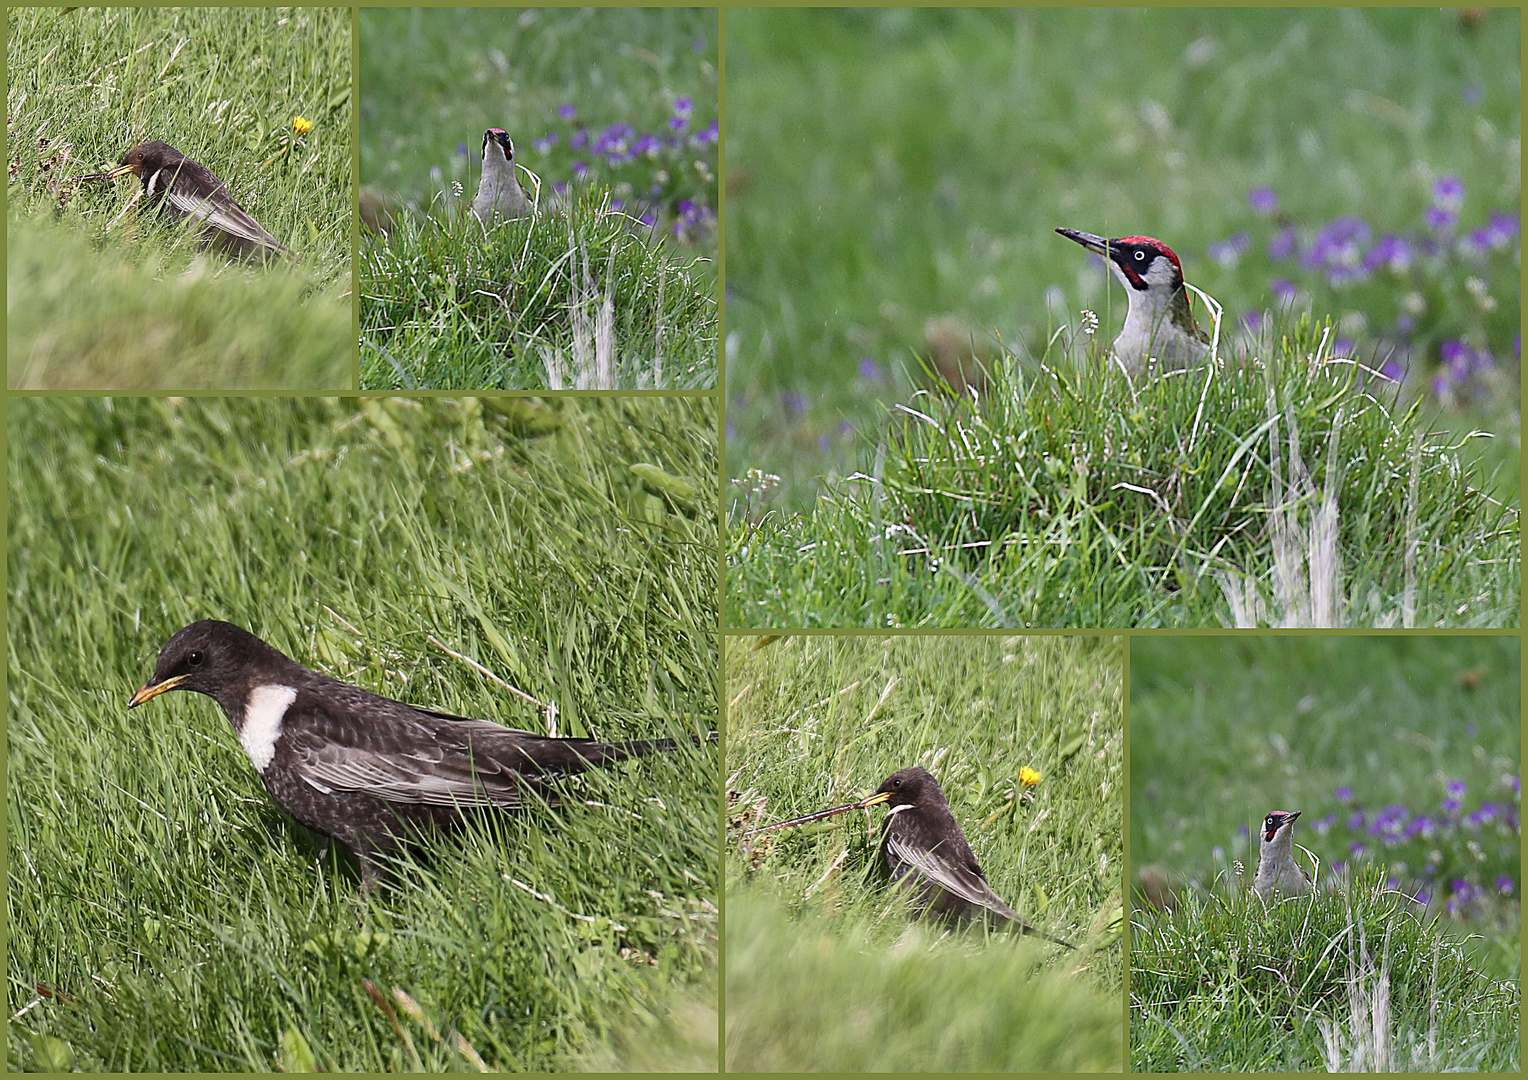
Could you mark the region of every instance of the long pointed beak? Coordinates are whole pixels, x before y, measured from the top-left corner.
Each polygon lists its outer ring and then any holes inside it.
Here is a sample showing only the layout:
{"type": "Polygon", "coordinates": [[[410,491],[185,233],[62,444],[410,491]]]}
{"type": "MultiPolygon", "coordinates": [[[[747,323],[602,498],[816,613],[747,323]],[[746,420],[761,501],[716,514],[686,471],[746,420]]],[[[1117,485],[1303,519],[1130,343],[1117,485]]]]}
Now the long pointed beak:
{"type": "Polygon", "coordinates": [[[1109,248],[1108,241],[1103,237],[1067,228],[1056,228],[1056,232],[1078,243],[1103,258],[1109,258],[1109,248]]]}
{"type": "Polygon", "coordinates": [[[163,693],[174,689],[190,676],[182,674],[175,676],[157,684],[146,683],[132,697],[126,706],[130,709],[136,707],[156,697],[163,693]]]}
{"type": "Polygon", "coordinates": [[[878,793],[859,801],[819,811],[800,817],[743,832],[741,836],[747,836],[815,821],[839,814],[856,810],[864,810],[884,802],[890,798],[890,793],[878,793]]]}
{"type": "Polygon", "coordinates": [[[96,181],[114,179],[133,171],[134,166],[129,164],[119,166],[106,172],[81,176],[73,178],[77,181],[96,181]]]}

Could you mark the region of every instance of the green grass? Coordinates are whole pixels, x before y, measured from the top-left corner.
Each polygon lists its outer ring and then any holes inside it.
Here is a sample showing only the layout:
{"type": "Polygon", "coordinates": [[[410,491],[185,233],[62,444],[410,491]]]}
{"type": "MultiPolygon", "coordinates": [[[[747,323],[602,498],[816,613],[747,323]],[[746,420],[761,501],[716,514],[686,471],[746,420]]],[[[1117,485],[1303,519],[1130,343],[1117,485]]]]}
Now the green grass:
{"type": "Polygon", "coordinates": [[[1515,242],[1473,271],[1488,283],[1496,309],[1476,311],[1459,272],[1446,289],[1396,279],[1386,288],[1334,290],[1263,253],[1274,224],[1248,208],[1249,189],[1274,188],[1283,218],[1302,228],[1354,214],[1380,233],[1418,227],[1436,176],[1459,175],[1465,187],[1460,233],[1484,223],[1490,210],[1518,212],[1520,163],[1520,14],[1498,8],[1474,31],[1451,10],[932,10],[741,9],[727,12],[728,473],[739,478],[753,467],[783,478],[770,505],[801,513],[840,476],[868,466],[888,402],[904,400],[939,338],[952,337],[995,356],[994,334],[1023,354],[1040,355],[1051,332],[1091,307],[1111,341],[1123,316],[1124,298],[1092,259],[1052,230],[1063,225],[1113,236],[1147,232],[1175,247],[1189,280],[1223,302],[1231,322],[1268,305],[1270,278],[1292,276],[1303,289],[1298,304],[1361,343],[1387,337],[1408,293],[1418,291],[1429,306],[1417,319],[1413,382],[1425,384],[1436,362],[1437,337],[1466,335],[1499,358],[1501,397],[1451,411],[1450,422],[1497,431],[1516,489],[1518,369],[1512,340],[1521,319],[1515,242]],[[1254,245],[1232,267],[1207,258],[1208,244],[1248,230],[1254,245]]]}
{"type": "Polygon", "coordinates": [[[559,733],[628,737],[698,733],[716,727],[716,525],[713,507],[687,486],[717,473],[715,404],[701,400],[28,399],[9,402],[8,1011],[10,1068],[173,1071],[471,1069],[465,1046],[499,1069],[715,1067],[718,770],[711,750],[698,747],[585,775],[559,808],[491,817],[429,844],[399,868],[399,885],[361,898],[354,865],[336,853],[317,862],[315,839],[274,807],[217,708],[195,695],[174,695],[128,714],[123,707],[171,631],[207,615],[239,622],[306,664],[396,698],[521,727],[543,727],[541,715],[445,650],[469,656],[511,685],[559,706],[559,733]],[[385,997],[392,1021],[368,994],[366,979],[385,997]]]}
{"type": "Polygon", "coordinates": [[[352,193],[349,11],[345,9],[111,9],[13,8],[8,11],[8,385],[14,389],[190,390],[195,389],[340,389],[354,386],[351,304],[352,193]],[[66,178],[105,170],[132,145],[159,138],[209,167],[263,227],[303,256],[256,268],[197,251],[194,237],[136,209],[117,219],[141,185],[134,177],[76,186],[66,178]],[[293,139],[294,116],[311,121],[314,129],[293,139]]]}
{"type": "Polygon", "coordinates": [[[1122,857],[1121,642],[1114,638],[876,637],[797,637],[777,640],[731,637],[727,656],[729,829],[735,834],[727,867],[727,1029],[729,1070],[1053,1071],[1119,1068],[1122,1054],[1120,922],[1122,857]],[[892,772],[918,763],[937,777],[994,890],[1031,923],[1080,946],[1075,954],[1028,938],[916,924],[879,873],[879,853],[858,813],[741,842],[736,831],[851,801],[871,792],[892,772]],[[1044,778],[1029,793],[1017,798],[1019,768],[1035,768],[1044,778]]]}
{"type": "MultiPolygon", "coordinates": [[[[1096,356],[1076,365],[1060,357],[1038,371],[1009,360],[994,368],[980,402],[927,393],[900,410],[874,461],[803,516],[772,510],[758,497],[733,506],[727,616],[731,625],[913,627],[996,625],[1105,627],[1311,625],[1514,626],[1519,618],[1520,516],[1516,504],[1491,497],[1498,480],[1467,464],[1456,442],[1428,430],[1421,410],[1346,364],[1311,363],[1320,353],[1317,329],[1301,324],[1291,328],[1268,366],[1233,359],[1213,375],[1190,372],[1125,380],[1096,356]]],[[[762,485],[754,474],[741,487],[762,485]]]]}
{"type": "Polygon", "coordinates": [[[1134,900],[1132,1055],[1135,1069],[1268,1070],[1319,1068],[1324,1042],[1316,1018],[1347,1022],[1346,984],[1356,979],[1371,996],[1389,930],[1395,1023],[1389,1035],[1404,1071],[1516,1069],[1519,1035],[1521,845],[1516,784],[1520,770],[1520,639],[1515,636],[1135,637],[1131,642],[1130,855],[1134,886],[1157,899],[1175,895],[1178,909],[1170,918],[1134,900]],[[1271,923],[1248,911],[1242,891],[1257,867],[1257,825],[1274,808],[1302,810],[1294,840],[1315,856],[1295,855],[1319,882],[1343,882],[1336,892],[1284,903],[1271,923]],[[1431,905],[1404,904],[1419,919],[1394,917],[1395,894],[1373,896],[1371,886],[1388,878],[1393,889],[1425,894],[1431,905]],[[1371,832],[1400,806],[1404,824],[1428,817],[1436,826],[1424,834],[1371,832]],[[1450,782],[1464,783],[1459,810],[1446,810],[1450,782]],[[1430,1022],[1438,1025],[1436,1058],[1424,1051],[1430,1022]],[[1348,932],[1365,926],[1367,960],[1348,932]],[[1491,803],[1499,808],[1481,825],[1468,820],[1491,803]]]}
{"type": "MultiPolygon", "coordinates": [[[[362,387],[636,387],[714,388],[717,380],[718,306],[714,232],[681,243],[668,234],[681,199],[709,209],[717,205],[716,149],[637,160],[620,168],[570,144],[574,129],[586,130],[591,142],[612,124],[628,123],[638,132],[666,131],[676,100],[691,99],[696,129],[717,115],[718,42],[716,9],[421,9],[362,10],[362,181],[398,221],[387,243],[365,243],[362,258],[362,387]],[[468,202],[477,189],[482,132],[502,126],[514,140],[517,163],[539,178],[542,215],[535,223],[510,223],[485,240],[475,222],[457,219],[457,184],[468,202]],[[648,198],[658,207],[658,232],[600,214],[607,198],[630,208],[648,198]],[[603,348],[585,325],[609,301],[613,326],[603,348]],[[553,190],[573,177],[575,160],[592,168],[570,196],[553,190]],[[548,214],[554,204],[569,206],[569,213],[548,214]],[[563,107],[576,111],[572,122],[558,115],[563,107]],[[556,131],[556,145],[537,142],[556,131]]],[[[538,185],[521,171],[522,182],[534,198],[538,185]]]]}
{"type": "Polygon", "coordinates": [[[1521,1008],[1517,968],[1494,977],[1477,969],[1466,945],[1443,935],[1437,921],[1417,918],[1406,898],[1383,887],[1383,874],[1373,869],[1335,893],[1288,899],[1268,910],[1249,894],[1191,898],[1169,916],[1148,911],[1137,913],[1131,933],[1131,1069],[1140,1072],[1517,1072],[1520,1066],[1521,1008]]]}
{"type": "Polygon", "coordinates": [[[465,214],[446,226],[406,219],[385,243],[368,235],[362,246],[362,314],[361,383],[364,388],[507,388],[592,389],[677,387],[696,390],[715,387],[718,315],[709,272],[694,262],[677,262],[648,229],[622,216],[602,213],[603,201],[587,191],[561,213],[499,224],[487,238],[476,220],[465,214]]]}

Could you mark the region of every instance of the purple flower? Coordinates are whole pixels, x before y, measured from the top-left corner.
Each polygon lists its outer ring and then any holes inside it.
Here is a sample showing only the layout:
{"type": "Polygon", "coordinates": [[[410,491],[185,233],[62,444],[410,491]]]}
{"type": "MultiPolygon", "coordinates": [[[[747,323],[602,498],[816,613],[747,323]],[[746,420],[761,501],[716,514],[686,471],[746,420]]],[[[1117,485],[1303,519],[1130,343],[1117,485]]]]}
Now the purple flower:
{"type": "Polygon", "coordinates": [[[1461,808],[1461,804],[1460,800],[1453,798],[1446,798],[1442,803],[1442,809],[1446,812],[1451,813],[1455,813],[1461,808]]]}
{"type": "Polygon", "coordinates": [[[469,152],[468,146],[464,143],[458,143],[456,149],[457,154],[464,157],[468,156],[469,152]]]}
{"type": "Polygon", "coordinates": [[[1512,879],[1505,875],[1498,875],[1495,880],[1495,884],[1498,891],[1503,895],[1511,895],[1515,890],[1515,885],[1512,879]]]}
{"type": "Polygon", "coordinates": [[[1292,304],[1297,294],[1297,289],[1293,282],[1287,279],[1275,278],[1270,281],[1270,290],[1276,302],[1282,307],[1292,304]]]}
{"type": "Polygon", "coordinates": [[[806,394],[796,391],[784,391],[781,395],[781,400],[786,410],[792,417],[801,415],[809,411],[811,407],[811,400],[806,394]]]}
{"type": "Polygon", "coordinates": [[[657,157],[663,146],[656,136],[649,134],[642,134],[632,143],[631,150],[634,155],[644,155],[650,158],[657,157]]]}
{"type": "Polygon", "coordinates": [[[1405,380],[1406,370],[1395,359],[1389,359],[1381,366],[1380,371],[1382,375],[1393,382],[1399,383],[1405,380]]]}
{"type": "Polygon", "coordinates": [[[1356,811],[1347,819],[1346,826],[1349,832],[1357,832],[1364,829],[1366,820],[1365,815],[1362,811],[1356,811]]]}
{"type": "Polygon", "coordinates": [[[863,357],[858,364],[858,373],[861,378],[873,381],[879,381],[882,377],[882,370],[873,357],[863,357]]]}
{"type": "Polygon", "coordinates": [[[570,104],[565,104],[558,107],[557,112],[558,116],[565,122],[572,122],[576,116],[576,110],[574,106],[570,104]]]}
{"type": "Polygon", "coordinates": [[[1409,267],[1411,259],[1410,247],[1402,237],[1388,234],[1379,239],[1364,257],[1362,266],[1368,271],[1372,272],[1382,268],[1388,268],[1397,274],[1402,273],[1409,267]]]}
{"type": "Polygon", "coordinates": [[[819,435],[817,441],[819,449],[825,452],[831,450],[831,441],[826,433],[819,435]]]}
{"type": "Polygon", "coordinates": [[[1462,203],[1465,191],[1462,181],[1456,174],[1437,178],[1433,185],[1433,198],[1435,206],[1456,208],[1462,203]]]}
{"type": "Polygon", "coordinates": [[[1441,232],[1451,229],[1457,219],[1457,214],[1454,210],[1437,206],[1433,206],[1426,211],[1424,218],[1426,225],[1435,232],[1441,232]]]}
{"type": "Polygon", "coordinates": [[[584,149],[588,143],[588,134],[585,129],[579,128],[570,136],[569,145],[570,149],[579,150],[584,149]]]}
{"type": "Polygon", "coordinates": [[[713,143],[719,140],[719,118],[713,118],[708,124],[696,137],[701,143],[713,143]]]}
{"type": "Polygon", "coordinates": [[[668,121],[669,129],[679,132],[683,132],[688,127],[688,119],[680,116],[673,116],[668,121]]]}
{"type": "Polygon", "coordinates": [[[1334,791],[1334,798],[1341,803],[1347,803],[1351,801],[1353,797],[1353,792],[1350,786],[1344,785],[1340,785],[1334,791]]]}
{"type": "Polygon", "coordinates": [[[1353,357],[1356,347],[1356,342],[1352,339],[1338,338],[1333,341],[1331,355],[1337,357],[1353,357]]]}
{"type": "Polygon", "coordinates": [[[840,422],[839,429],[840,436],[847,438],[854,434],[854,429],[849,420],[845,419],[840,422]]]}
{"type": "Polygon", "coordinates": [[[1431,895],[1425,888],[1419,888],[1414,898],[1415,902],[1424,907],[1430,903],[1431,895]]]}
{"type": "MultiPolygon", "coordinates": [[[[1520,776],[1514,775],[1507,780],[1515,795],[1520,796],[1520,776]]],[[[1515,352],[1520,352],[1520,346],[1515,345],[1515,352]]]]}
{"type": "Polygon", "coordinates": [[[586,163],[580,160],[576,160],[571,163],[570,168],[574,175],[581,178],[587,173],[588,167],[586,163]]]}
{"type": "Polygon", "coordinates": [[[1489,215],[1489,223],[1486,230],[1489,236],[1489,242],[1491,247],[1503,247],[1509,244],[1520,233],[1520,215],[1495,211],[1491,211],[1489,215]]]}
{"type": "Polygon", "coordinates": [[[566,194],[568,189],[568,185],[566,181],[560,180],[554,183],[554,191],[560,195],[566,194]]]}
{"type": "Polygon", "coordinates": [[[1297,250],[1297,239],[1295,230],[1293,226],[1285,226],[1270,240],[1267,246],[1267,255],[1272,260],[1278,261],[1291,257],[1297,250]]]}
{"type": "Polygon", "coordinates": [[[546,153],[559,142],[559,134],[555,132],[550,132],[541,138],[534,140],[532,144],[533,148],[539,153],[546,153]]]}
{"type": "Polygon", "coordinates": [[[1318,835],[1326,835],[1330,830],[1336,819],[1336,813],[1329,813],[1311,823],[1313,831],[1318,835]]]}
{"type": "Polygon", "coordinates": [[[1451,780],[1446,783],[1446,791],[1449,795],[1458,796],[1462,796],[1466,790],[1466,783],[1462,780],[1451,780]]]}
{"type": "Polygon", "coordinates": [[[1242,320],[1245,327],[1251,334],[1256,334],[1260,331],[1263,320],[1263,313],[1260,311],[1250,311],[1243,315],[1242,320]]]}
{"type": "Polygon", "coordinates": [[[1349,845],[1350,854],[1355,858],[1361,858],[1365,850],[1364,845],[1358,841],[1352,841],[1349,845]]]}
{"type": "Polygon", "coordinates": [[[1433,377],[1431,388],[1433,395],[1439,399],[1443,398],[1448,389],[1448,384],[1442,375],[1433,377]]]}
{"type": "Polygon", "coordinates": [[[1467,106],[1479,106],[1483,99],[1483,88],[1477,84],[1465,84],[1460,91],[1461,102],[1467,106]]]}
{"type": "Polygon", "coordinates": [[[679,97],[674,101],[673,108],[674,115],[687,118],[692,114],[693,108],[693,104],[691,98],[687,97],[679,97]]]}
{"type": "Polygon", "coordinates": [[[1248,202],[1251,209],[1262,214],[1271,214],[1278,209],[1278,198],[1272,188],[1253,188],[1248,194],[1248,202]]]}
{"type": "Polygon", "coordinates": [[[1250,836],[1250,827],[1245,823],[1243,823],[1238,826],[1238,835],[1243,838],[1250,836]]]}
{"type": "Polygon", "coordinates": [[[1479,253],[1485,253],[1491,249],[1493,236],[1488,228],[1482,227],[1473,230],[1466,236],[1465,241],[1466,246],[1479,253]]]}
{"type": "Polygon", "coordinates": [[[692,52],[699,53],[706,51],[707,43],[702,39],[694,39],[692,42],[692,52]]]}

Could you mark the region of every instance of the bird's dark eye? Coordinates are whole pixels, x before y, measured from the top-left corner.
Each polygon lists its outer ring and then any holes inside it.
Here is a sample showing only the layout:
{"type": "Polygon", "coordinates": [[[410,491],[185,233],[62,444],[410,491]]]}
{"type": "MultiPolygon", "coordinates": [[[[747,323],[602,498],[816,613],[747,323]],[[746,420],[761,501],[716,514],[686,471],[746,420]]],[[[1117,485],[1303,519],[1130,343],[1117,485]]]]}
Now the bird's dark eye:
{"type": "Polygon", "coordinates": [[[902,785],[902,781],[899,779],[893,781],[894,787],[900,788],[902,785]]]}
{"type": "Polygon", "coordinates": [[[1138,261],[1144,260],[1146,256],[1144,250],[1137,250],[1134,254],[1135,259],[1138,261]]]}
{"type": "Polygon", "coordinates": [[[204,654],[199,651],[191,651],[187,657],[187,662],[188,666],[195,667],[201,666],[204,660],[204,654]]]}

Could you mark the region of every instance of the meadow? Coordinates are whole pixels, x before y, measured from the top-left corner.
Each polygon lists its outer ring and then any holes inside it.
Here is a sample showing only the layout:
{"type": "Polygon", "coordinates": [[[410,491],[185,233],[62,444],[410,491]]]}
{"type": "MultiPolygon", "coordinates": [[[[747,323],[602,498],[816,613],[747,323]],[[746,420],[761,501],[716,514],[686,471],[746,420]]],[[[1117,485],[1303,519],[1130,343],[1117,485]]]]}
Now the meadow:
{"type": "Polygon", "coordinates": [[[1130,843],[1132,894],[1132,1066],[1143,1071],[1209,1070],[1512,1071],[1518,1067],[1520,1030],[1520,640],[1515,636],[1138,637],[1131,640],[1130,843]],[[1274,808],[1303,811],[1295,826],[1296,859],[1318,886],[1309,896],[1286,899],[1269,914],[1246,892],[1258,860],[1258,828],[1265,814],[1274,808]]]}
{"type": "Polygon", "coordinates": [[[736,1071],[1084,1071],[1120,1069],[1123,1055],[1121,919],[1123,761],[1120,639],[969,636],[740,636],[726,639],[728,842],[725,913],[727,1067],[736,1071]],[[744,830],[860,799],[898,769],[920,764],[936,777],[993,890],[1028,922],[1077,949],[978,926],[957,928],[913,918],[903,898],[885,882],[877,833],[867,836],[869,814],[847,813],[812,824],[744,838],[744,830]]]}
{"type": "Polygon", "coordinates": [[[711,389],[718,383],[717,219],[719,164],[717,15],[715,9],[365,9],[361,16],[361,167],[364,215],[371,220],[362,245],[362,386],[373,388],[711,389]],[[483,131],[503,127],[513,140],[520,181],[539,209],[536,216],[486,231],[464,213],[478,187],[483,131]]]}
{"type": "Polygon", "coordinates": [[[716,505],[694,493],[717,469],[715,404],[699,400],[25,398],[8,404],[9,471],[8,1058],[12,1069],[130,1071],[715,1068],[719,770],[716,751],[695,740],[717,726],[716,505]],[[560,808],[483,817],[398,861],[391,886],[360,894],[354,861],[278,811],[217,707],[194,694],[171,694],[129,714],[124,707],[173,630],[204,616],[239,623],[307,666],[409,703],[546,733],[679,739],[680,751],[588,774],[564,786],[560,808]],[[509,685],[556,709],[529,706],[509,685]]]}
{"type": "Polygon", "coordinates": [[[1311,549],[1312,518],[1281,538],[1271,525],[1341,487],[1334,509],[1342,565],[1323,603],[1337,625],[1516,625],[1518,608],[1519,18],[1517,12],[1281,11],[777,10],[727,13],[727,455],[734,626],[1304,625],[1301,613],[1275,599],[1298,584],[1279,577],[1280,547],[1311,549]],[[1149,233],[1175,247],[1188,280],[1220,303],[1220,357],[1209,388],[1191,379],[1109,376],[1107,351],[1126,301],[1099,262],[1053,231],[1061,225],[1111,236],[1149,233]],[[1384,498],[1437,469],[1466,478],[1457,502],[1407,511],[1440,524],[1409,565],[1367,545],[1381,497],[1349,482],[1380,449],[1347,422],[1420,446],[1384,498]],[[1206,529],[1214,499],[1181,494],[1219,481],[1248,512],[1206,529]],[[1153,554],[1132,542],[1139,519],[1170,540],[1153,554]],[[1260,591],[1260,603],[1232,602],[1225,574],[1260,591]]]}
{"type": "Polygon", "coordinates": [[[351,330],[353,211],[350,13],[347,9],[184,8],[176,9],[12,8],[8,10],[8,385],[11,389],[152,391],[348,389],[356,384],[351,330]],[[299,256],[251,266],[199,248],[194,235],[144,210],[137,177],[77,185],[71,178],[106,171],[138,142],[158,139],[210,168],[251,215],[299,256]]]}

